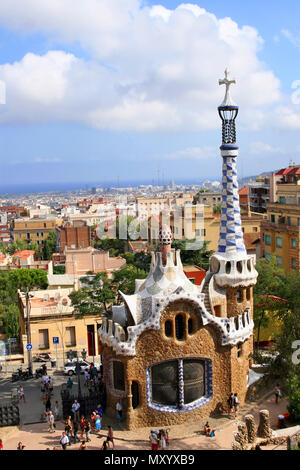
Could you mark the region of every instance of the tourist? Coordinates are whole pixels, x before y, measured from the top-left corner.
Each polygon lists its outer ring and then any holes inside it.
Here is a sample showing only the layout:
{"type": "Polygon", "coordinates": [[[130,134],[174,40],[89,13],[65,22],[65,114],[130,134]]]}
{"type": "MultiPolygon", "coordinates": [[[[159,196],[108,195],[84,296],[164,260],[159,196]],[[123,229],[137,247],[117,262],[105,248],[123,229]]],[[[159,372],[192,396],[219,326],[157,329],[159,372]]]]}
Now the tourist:
{"type": "Polygon", "coordinates": [[[279,399],[282,395],[281,396],[281,391],[278,383],[275,388],[275,403],[277,404],[279,403],[279,399]]]}
{"type": "Polygon", "coordinates": [[[233,399],[233,404],[235,416],[236,419],[237,416],[237,412],[239,404],[238,395],[239,394],[235,393],[233,399]]]}
{"type": "Polygon", "coordinates": [[[204,431],[205,435],[209,436],[211,432],[211,428],[208,422],[207,421],[204,427],[204,431]]]}
{"type": "Polygon", "coordinates": [[[152,451],[158,450],[158,438],[156,433],[152,430],[151,429],[149,438],[151,443],[152,449],[152,451]]]}
{"type": "Polygon", "coordinates": [[[50,396],[53,392],[53,380],[51,376],[49,376],[48,382],[48,386],[50,394],[50,396]]]}
{"type": "Polygon", "coordinates": [[[22,385],[20,385],[18,391],[19,396],[19,400],[20,402],[23,398],[24,403],[26,403],[24,390],[22,385]]]}
{"type": "Polygon", "coordinates": [[[73,382],[70,376],[67,382],[67,388],[69,391],[70,393],[72,390],[73,382]]]}
{"type": "Polygon", "coordinates": [[[55,403],[54,413],[55,417],[55,420],[58,420],[59,418],[59,405],[57,400],[55,403]]]}
{"type": "Polygon", "coordinates": [[[233,411],[234,407],[234,397],[233,393],[231,393],[227,401],[229,408],[229,414],[231,415],[233,411]]]}
{"type": "Polygon", "coordinates": [[[79,448],[79,450],[87,450],[87,446],[85,441],[83,440],[79,448]]]}
{"type": "Polygon", "coordinates": [[[54,430],[55,425],[55,421],[53,413],[50,410],[49,415],[49,432],[55,432],[55,428],[54,430]]]}
{"type": "Polygon", "coordinates": [[[85,427],[85,421],[84,416],[81,416],[80,422],[81,434],[81,439],[85,438],[84,437],[85,427]]]}
{"type": "Polygon", "coordinates": [[[87,418],[85,421],[85,426],[86,440],[87,442],[91,441],[90,436],[90,424],[87,418]]]}
{"type": "Polygon", "coordinates": [[[80,418],[79,413],[80,405],[77,400],[75,400],[72,406],[73,417],[73,421],[75,421],[79,422],[80,418]]]}
{"type": "Polygon", "coordinates": [[[0,441],[0,450],[3,450],[3,442],[1,438],[0,441]]]}
{"type": "Polygon", "coordinates": [[[99,415],[97,413],[95,421],[95,426],[96,432],[99,432],[101,429],[101,419],[99,415]]]}
{"type": "Polygon", "coordinates": [[[165,449],[167,444],[166,443],[166,435],[164,430],[160,430],[160,447],[161,449],[165,449]]]}
{"type": "Polygon", "coordinates": [[[51,404],[50,395],[47,394],[45,398],[45,408],[46,412],[49,412],[51,409],[51,404]]]}
{"type": "Polygon", "coordinates": [[[107,441],[108,443],[111,442],[114,450],[115,447],[114,444],[114,439],[113,430],[111,426],[108,426],[108,430],[107,441]]]}
{"type": "Polygon", "coordinates": [[[85,385],[87,386],[90,379],[90,376],[88,370],[86,370],[84,371],[85,381],[85,385]]]}
{"type": "Polygon", "coordinates": [[[19,442],[17,448],[17,450],[24,450],[24,449],[26,446],[21,442],[19,442]]]}
{"type": "Polygon", "coordinates": [[[69,439],[65,432],[62,432],[61,438],[60,439],[60,443],[62,447],[63,450],[66,450],[67,444],[69,443],[69,439]]]}
{"type": "Polygon", "coordinates": [[[70,447],[71,445],[72,428],[71,422],[71,418],[70,417],[66,420],[65,425],[65,430],[66,436],[68,437],[68,441],[70,447]]]}
{"type": "Polygon", "coordinates": [[[117,419],[121,420],[122,418],[122,405],[121,400],[120,398],[117,402],[116,407],[117,415],[117,419]]]}

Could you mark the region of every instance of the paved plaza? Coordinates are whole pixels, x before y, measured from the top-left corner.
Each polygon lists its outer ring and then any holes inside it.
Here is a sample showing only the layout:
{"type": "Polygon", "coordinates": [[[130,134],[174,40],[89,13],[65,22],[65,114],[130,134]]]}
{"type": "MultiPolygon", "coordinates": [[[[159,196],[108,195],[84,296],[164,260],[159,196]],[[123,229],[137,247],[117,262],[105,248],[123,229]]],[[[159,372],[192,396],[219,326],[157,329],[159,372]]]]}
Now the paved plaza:
{"type": "MultiPolygon", "coordinates": [[[[182,425],[172,426],[169,431],[170,441],[169,450],[231,450],[233,434],[238,429],[238,424],[246,414],[252,413],[258,423],[259,410],[268,409],[270,413],[271,427],[276,430],[277,415],[286,411],[286,402],[283,398],[278,405],[275,404],[274,395],[267,396],[258,403],[248,403],[241,409],[236,420],[225,416],[214,418],[209,418],[210,425],[216,430],[216,436],[212,438],[203,435],[202,431],[205,421],[182,425]]],[[[0,428],[0,436],[3,440],[5,450],[15,450],[18,442],[22,441],[27,450],[43,450],[56,448],[61,449],[59,442],[60,435],[64,428],[64,423],[60,421],[56,423],[56,433],[49,433],[47,423],[40,423],[40,416],[44,409],[44,405],[41,399],[40,386],[40,380],[33,380],[22,382],[27,400],[25,404],[20,402],[21,424],[19,428],[0,428]]],[[[120,450],[150,450],[149,434],[150,428],[145,428],[134,431],[128,431],[124,429],[123,424],[103,416],[103,430],[99,434],[91,433],[91,440],[88,444],[88,450],[99,450],[107,434],[108,424],[113,426],[115,439],[115,449],[120,450]]],[[[54,395],[52,399],[53,405],[56,399],[60,402],[60,395],[61,385],[66,382],[67,378],[60,374],[54,374],[54,395]]],[[[0,381],[0,391],[2,398],[4,389],[17,386],[3,378],[0,381]]],[[[79,444],[73,444],[66,449],[71,450],[79,449],[79,444]]],[[[274,444],[266,449],[275,448],[274,444]]],[[[285,445],[280,448],[285,450],[285,445]]],[[[10,394],[9,389],[6,394],[10,394]]]]}

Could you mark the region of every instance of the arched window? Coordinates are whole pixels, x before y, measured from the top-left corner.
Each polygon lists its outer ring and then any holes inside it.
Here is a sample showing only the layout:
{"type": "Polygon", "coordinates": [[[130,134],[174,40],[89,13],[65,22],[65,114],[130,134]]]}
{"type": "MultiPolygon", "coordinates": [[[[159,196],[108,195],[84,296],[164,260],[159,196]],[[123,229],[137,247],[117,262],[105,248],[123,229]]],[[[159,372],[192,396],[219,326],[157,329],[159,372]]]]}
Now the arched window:
{"type": "Polygon", "coordinates": [[[184,340],[185,330],[184,319],[183,315],[180,314],[176,316],[175,321],[175,327],[176,339],[180,341],[184,340]]]}
{"type": "Polygon", "coordinates": [[[189,318],[188,321],[188,334],[191,335],[194,333],[194,322],[193,318],[189,318]]]}
{"type": "Polygon", "coordinates": [[[131,389],[132,397],[132,405],[133,409],[137,408],[139,405],[139,387],[138,382],[134,381],[132,381],[131,389]]]}
{"type": "Polygon", "coordinates": [[[168,319],[165,323],[165,335],[168,337],[172,337],[172,322],[169,320],[168,319]]]}

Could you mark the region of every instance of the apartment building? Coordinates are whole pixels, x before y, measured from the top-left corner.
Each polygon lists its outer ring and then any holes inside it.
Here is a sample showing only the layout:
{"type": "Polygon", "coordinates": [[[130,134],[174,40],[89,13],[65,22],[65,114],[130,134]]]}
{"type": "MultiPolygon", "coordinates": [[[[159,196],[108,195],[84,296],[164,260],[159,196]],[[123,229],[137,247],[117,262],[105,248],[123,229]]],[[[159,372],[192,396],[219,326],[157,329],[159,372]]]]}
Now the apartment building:
{"type": "Polygon", "coordinates": [[[299,256],[299,241],[300,219],[300,168],[299,166],[281,170],[276,174],[281,177],[277,185],[277,197],[278,201],[276,203],[268,204],[267,211],[267,220],[262,223],[262,234],[261,245],[262,255],[268,260],[273,253],[276,257],[278,265],[284,268],[286,272],[299,272],[300,263],[299,256]]]}
{"type": "Polygon", "coordinates": [[[126,260],[121,257],[110,257],[108,252],[95,249],[91,247],[85,249],[71,250],[65,250],[66,262],[65,264],[66,268],[66,274],[83,275],[91,271],[95,273],[104,271],[109,274],[120,269],[126,265],[126,260]]]}
{"type": "Polygon", "coordinates": [[[262,213],[267,213],[267,204],[271,203],[275,203],[277,200],[277,184],[280,179],[280,176],[277,172],[276,174],[272,173],[273,174],[261,176],[254,181],[250,181],[248,184],[249,192],[249,204],[251,212],[262,213]]]}
{"type": "Polygon", "coordinates": [[[63,225],[59,227],[56,227],[56,248],[58,253],[63,254],[65,253],[65,249],[77,249],[86,248],[91,245],[91,227],[87,225],[86,221],[74,221],[73,225],[63,225]]]}
{"type": "Polygon", "coordinates": [[[150,198],[142,197],[137,197],[136,199],[137,217],[142,220],[146,219],[152,215],[159,215],[163,211],[170,211],[176,207],[182,207],[188,204],[192,204],[194,197],[194,193],[184,193],[180,194],[176,194],[170,195],[163,197],[154,197],[150,198]]]}
{"type": "MultiPolygon", "coordinates": [[[[101,320],[99,316],[92,315],[77,319],[75,315],[69,295],[73,291],[73,287],[64,289],[44,290],[31,291],[29,294],[30,298],[29,302],[30,306],[30,326],[32,350],[33,355],[45,352],[50,352],[54,358],[57,355],[62,362],[67,358],[66,354],[71,349],[80,353],[84,348],[90,357],[96,356],[100,354],[99,342],[97,338],[97,330],[100,326],[101,320]],[[53,338],[59,338],[58,345],[54,344],[53,338]]],[[[27,360],[27,356],[26,345],[28,340],[27,331],[27,314],[25,294],[18,290],[19,315],[21,330],[21,335],[23,346],[24,359],[27,360]]]]}
{"type": "Polygon", "coordinates": [[[14,241],[18,240],[22,240],[28,243],[36,243],[39,245],[43,245],[45,241],[48,237],[50,232],[54,230],[58,226],[62,224],[62,221],[53,217],[49,218],[35,218],[31,219],[29,218],[15,219],[13,222],[13,226],[12,230],[13,236],[14,241]]]}

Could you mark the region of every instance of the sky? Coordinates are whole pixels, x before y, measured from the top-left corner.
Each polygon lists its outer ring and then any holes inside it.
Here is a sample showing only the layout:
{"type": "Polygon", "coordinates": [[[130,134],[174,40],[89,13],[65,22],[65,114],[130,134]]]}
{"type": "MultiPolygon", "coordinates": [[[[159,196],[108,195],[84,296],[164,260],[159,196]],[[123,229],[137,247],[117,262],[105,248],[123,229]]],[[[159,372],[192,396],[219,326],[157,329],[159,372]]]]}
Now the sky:
{"type": "Polygon", "coordinates": [[[237,83],[232,88],[232,96],[240,108],[237,125],[239,147],[238,168],[240,178],[288,166],[290,161],[300,164],[300,72],[299,68],[300,50],[300,3],[296,0],[250,1],[192,0],[188,3],[169,0],[0,0],[0,193],[2,185],[81,182],[98,184],[136,182],[201,181],[205,179],[221,179],[221,161],[220,157],[221,125],[216,109],[223,100],[225,89],[217,84],[227,66],[237,83]]]}

